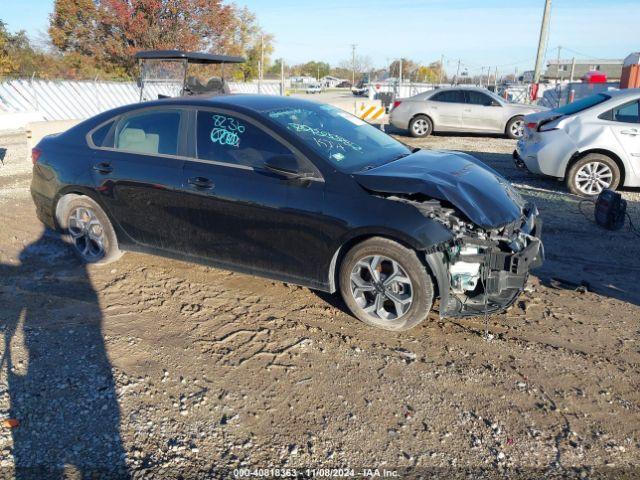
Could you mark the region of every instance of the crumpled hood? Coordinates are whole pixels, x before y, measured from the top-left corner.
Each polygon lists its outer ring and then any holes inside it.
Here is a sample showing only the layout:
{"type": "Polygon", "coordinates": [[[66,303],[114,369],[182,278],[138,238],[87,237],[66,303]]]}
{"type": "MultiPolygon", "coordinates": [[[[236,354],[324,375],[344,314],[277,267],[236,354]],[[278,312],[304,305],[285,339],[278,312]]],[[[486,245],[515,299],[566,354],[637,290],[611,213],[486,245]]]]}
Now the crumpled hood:
{"type": "Polygon", "coordinates": [[[406,157],[367,171],[353,174],[356,181],[365,188],[373,192],[392,194],[423,194],[431,198],[448,202],[456,207],[474,223],[483,228],[496,228],[520,219],[525,202],[506,180],[495,171],[470,155],[461,152],[431,151],[421,150],[406,157]]]}

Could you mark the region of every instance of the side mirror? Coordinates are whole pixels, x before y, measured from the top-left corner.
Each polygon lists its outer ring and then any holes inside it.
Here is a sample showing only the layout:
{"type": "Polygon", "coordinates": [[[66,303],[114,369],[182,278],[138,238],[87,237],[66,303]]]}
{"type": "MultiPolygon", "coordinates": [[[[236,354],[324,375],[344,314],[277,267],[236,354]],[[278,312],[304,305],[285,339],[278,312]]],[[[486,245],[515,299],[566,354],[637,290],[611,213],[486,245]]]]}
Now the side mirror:
{"type": "Polygon", "coordinates": [[[491,104],[489,105],[493,107],[497,106],[501,106],[501,105],[498,101],[494,100],[492,100],[491,104]]]}
{"type": "Polygon", "coordinates": [[[265,168],[273,172],[290,179],[301,178],[305,176],[303,173],[299,172],[298,162],[295,155],[285,154],[283,155],[276,155],[268,159],[265,163],[265,168]]]}

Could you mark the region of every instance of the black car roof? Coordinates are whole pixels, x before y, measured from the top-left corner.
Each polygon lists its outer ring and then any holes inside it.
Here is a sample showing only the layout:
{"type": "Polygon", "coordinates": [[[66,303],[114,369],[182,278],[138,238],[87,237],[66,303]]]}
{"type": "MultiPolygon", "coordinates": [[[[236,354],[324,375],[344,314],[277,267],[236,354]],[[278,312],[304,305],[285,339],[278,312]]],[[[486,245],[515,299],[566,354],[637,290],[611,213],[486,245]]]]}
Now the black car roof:
{"type": "Polygon", "coordinates": [[[135,59],[156,59],[161,60],[186,59],[189,63],[210,64],[235,63],[245,63],[245,58],[238,56],[217,55],[199,52],[190,52],[178,50],[148,50],[146,51],[140,51],[135,54],[135,59]]]}
{"type": "Polygon", "coordinates": [[[312,106],[317,107],[319,103],[298,98],[274,95],[238,94],[232,94],[230,95],[214,95],[216,96],[202,95],[170,98],[136,104],[128,105],[129,109],[151,106],[171,105],[178,106],[180,105],[189,106],[234,107],[259,112],[284,108],[292,108],[306,106],[312,106]]]}
{"type": "Polygon", "coordinates": [[[65,134],[70,136],[79,135],[84,136],[88,130],[103,122],[111,119],[119,115],[140,109],[152,107],[171,106],[191,106],[214,107],[236,109],[237,111],[260,116],[265,111],[280,109],[309,107],[316,108],[321,104],[312,101],[284,96],[270,95],[240,94],[232,94],[230,95],[200,95],[181,97],[174,97],[126,105],[103,112],[80,123],[68,130],[65,134]]]}

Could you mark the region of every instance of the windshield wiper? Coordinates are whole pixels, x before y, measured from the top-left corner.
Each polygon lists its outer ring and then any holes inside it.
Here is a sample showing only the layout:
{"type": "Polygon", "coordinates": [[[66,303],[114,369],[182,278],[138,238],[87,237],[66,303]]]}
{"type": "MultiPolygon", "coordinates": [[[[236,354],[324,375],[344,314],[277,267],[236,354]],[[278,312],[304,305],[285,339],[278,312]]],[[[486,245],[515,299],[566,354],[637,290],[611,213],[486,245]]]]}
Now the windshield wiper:
{"type": "Polygon", "coordinates": [[[395,161],[406,157],[420,150],[421,149],[417,147],[413,149],[412,149],[410,153],[404,153],[399,155],[395,157],[390,161],[395,161]]]}
{"type": "MultiPolygon", "coordinates": [[[[387,162],[385,163],[391,163],[398,160],[406,157],[420,150],[422,150],[418,147],[412,149],[410,153],[404,153],[397,156],[393,158],[387,162]]],[[[381,165],[369,164],[365,166],[358,172],[364,172],[380,166],[381,165]]]]}

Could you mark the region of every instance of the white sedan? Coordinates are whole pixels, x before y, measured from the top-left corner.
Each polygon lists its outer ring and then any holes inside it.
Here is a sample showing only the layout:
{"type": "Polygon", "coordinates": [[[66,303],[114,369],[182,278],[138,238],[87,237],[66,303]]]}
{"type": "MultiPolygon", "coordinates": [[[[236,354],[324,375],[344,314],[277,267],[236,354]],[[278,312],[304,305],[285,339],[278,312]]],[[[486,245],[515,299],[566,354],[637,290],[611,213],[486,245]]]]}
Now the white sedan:
{"type": "Polygon", "coordinates": [[[323,87],[319,84],[310,84],[306,89],[306,93],[309,94],[322,93],[323,89],[323,87]]]}
{"type": "Polygon", "coordinates": [[[605,188],[614,190],[620,186],[640,187],[640,89],[628,89],[600,93],[549,111],[528,115],[524,118],[525,124],[524,137],[518,142],[514,157],[515,163],[534,173],[564,179],[571,193],[586,196],[598,195],[605,188]]]}

